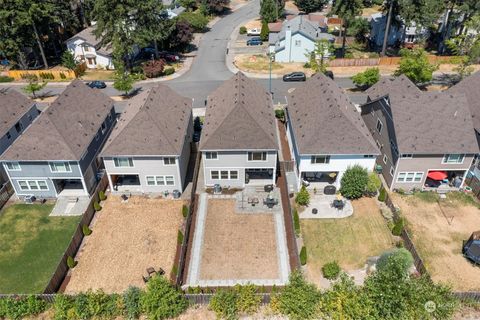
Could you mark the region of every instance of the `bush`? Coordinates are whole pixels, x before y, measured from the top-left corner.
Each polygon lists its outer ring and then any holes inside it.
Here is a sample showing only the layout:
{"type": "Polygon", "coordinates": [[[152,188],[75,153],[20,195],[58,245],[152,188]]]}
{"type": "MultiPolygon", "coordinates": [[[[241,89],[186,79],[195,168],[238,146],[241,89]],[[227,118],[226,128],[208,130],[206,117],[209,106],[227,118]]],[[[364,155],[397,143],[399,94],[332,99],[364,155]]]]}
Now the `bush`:
{"type": "Polygon", "coordinates": [[[178,244],[182,244],[183,242],[184,236],[181,230],[178,230],[177,236],[177,240],[178,244]]]}
{"type": "Polygon", "coordinates": [[[377,191],[381,186],[381,181],[377,174],[372,172],[368,176],[368,180],[366,188],[366,191],[368,195],[373,196],[377,193],[377,191]]]}
{"type": "Polygon", "coordinates": [[[275,116],[276,118],[282,120],[280,121],[284,121],[285,113],[284,109],[275,109],[275,116]]]}
{"type": "Polygon", "coordinates": [[[102,191],[99,191],[99,197],[100,201],[105,201],[107,198],[104,191],[100,190],[102,191]]]}
{"type": "Polygon", "coordinates": [[[303,66],[304,68],[309,69],[311,68],[311,63],[309,62],[305,62],[303,66]]]}
{"type": "Polygon", "coordinates": [[[72,269],[78,264],[77,260],[76,262],[72,256],[68,256],[67,259],[67,266],[71,269],[72,269]]]}
{"type": "Polygon", "coordinates": [[[397,266],[402,270],[404,274],[408,274],[410,269],[413,264],[413,258],[410,252],[404,248],[395,249],[390,251],[384,252],[379,258],[376,264],[377,270],[381,272],[381,271],[385,269],[390,261],[394,261],[397,266]]]}
{"type": "Polygon", "coordinates": [[[32,295],[28,295],[30,296],[19,298],[8,298],[0,299],[0,319],[6,318],[15,320],[18,319],[22,319],[26,317],[36,315],[41,313],[47,309],[47,303],[43,300],[39,299],[32,295]]]}
{"type": "Polygon", "coordinates": [[[343,176],[341,180],[341,186],[340,191],[342,195],[349,199],[356,199],[362,197],[367,185],[368,181],[368,174],[367,170],[359,165],[356,165],[352,167],[348,167],[343,176]]]}
{"type": "Polygon", "coordinates": [[[57,320],[68,320],[74,317],[70,316],[74,313],[74,302],[72,298],[68,296],[61,294],[57,294],[54,301],[53,306],[54,319],[57,320]]]}
{"type": "Polygon", "coordinates": [[[94,210],[98,212],[99,211],[103,208],[101,206],[96,200],[94,203],[94,210]]]}
{"type": "Polygon", "coordinates": [[[307,262],[307,253],[306,248],[304,245],[301,249],[300,254],[300,262],[302,266],[306,264],[307,262]]]}
{"type": "Polygon", "coordinates": [[[154,276],[148,281],[145,292],[140,298],[142,310],[150,319],[164,319],[177,317],[179,315],[188,308],[188,303],[181,292],[171,285],[168,280],[161,276],[154,276]]]}
{"type": "Polygon", "coordinates": [[[385,188],[382,187],[380,190],[379,194],[378,199],[380,202],[385,202],[387,194],[385,188]]]}
{"type": "Polygon", "coordinates": [[[247,33],[247,28],[245,26],[241,26],[239,30],[239,34],[243,34],[242,35],[247,33]]]}
{"type": "Polygon", "coordinates": [[[208,19],[205,15],[200,12],[184,12],[178,17],[179,21],[184,21],[188,23],[194,30],[196,32],[204,32],[208,24],[208,19]]]}
{"type": "Polygon", "coordinates": [[[240,312],[250,315],[256,312],[260,305],[261,301],[261,297],[257,294],[257,290],[256,286],[252,284],[242,286],[240,285],[235,285],[235,290],[237,294],[237,302],[236,300],[237,310],[240,312]]]}
{"type": "Polygon", "coordinates": [[[293,213],[293,220],[295,232],[296,236],[299,236],[301,231],[300,224],[300,222],[297,208],[294,208],[293,213]]]}
{"type": "Polygon", "coordinates": [[[79,77],[84,75],[86,71],[87,68],[85,63],[81,63],[76,66],[74,70],[76,77],[79,77]]]}
{"type": "Polygon", "coordinates": [[[373,85],[379,81],[380,79],[380,74],[379,69],[375,67],[376,68],[369,68],[365,71],[357,74],[351,78],[354,84],[358,86],[363,88],[367,88],[373,85]]]}
{"type": "Polygon", "coordinates": [[[341,270],[337,262],[335,261],[327,263],[322,267],[322,273],[325,278],[331,280],[337,279],[339,275],[341,270]]]}
{"type": "Polygon", "coordinates": [[[404,224],[405,224],[404,218],[399,218],[395,223],[392,229],[392,234],[396,236],[400,236],[404,228],[404,224]]]}
{"type": "Polygon", "coordinates": [[[175,73],[175,69],[172,67],[167,67],[166,69],[165,67],[163,74],[166,76],[170,75],[175,73]]]}
{"type": "Polygon", "coordinates": [[[142,291],[136,287],[130,286],[123,294],[124,314],[127,319],[138,319],[141,313],[141,307],[140,302],[142,291]]]}
{"type": "MultiPolygon", "coordinates": [[[[116,316],[121,314],[117,304],[119,297],[117,294],[113,294],[109,295],[101,290],[93,292],[94,291],[87,291],[86,296],[86,302],[87,310],[86,314],[90,315],[91,318],[112,318],[116,316]]],[[[85,312],[85,310],[82,311],[85,312]]]]}
{"type": "Polygon", "coordinates": [[[432,80],[433,76],[433,72],[438,69],[438,65],[434,64],[430,64],[427,54],[425,50],[420,48],[414,49],[407,49],[405,48],[400,50],[401,59],[400,60],[398,69],[395,71],[394,75],[397,76],[403,74],[411,80],[414,84],[420,84],[428,82],[432,80]]]}
{"type": "Polygon", "coordinates": [[[237,293],[233,291],[219,290],[213,296],[210,301],[209,306],[210,309],[215,312],[217,318],[230,319],[236,319],[238,311],[237,304],[237,293]]]}
{"type": "Polygon", "coordinates": [[[183,205],[182,208],[182,214],[184,218],[187,218],[189,212],[189,208],[185,205],[183,205]]]}
{"type": "Polygon", "coordinates": [[[14,78],[13,77],[5,76],[0,76],[0,83],[3,83],[10,82],[14,81],[14,78]]]}
{"type": "Polygon", "coordinates": [[[295,202],[299,205],[303,206],[307,206],[308,205],[310,200],[310,196],[305,186],[302,186],[300,191],[297,194],[296,199],[295,197],[295,202]]]}
{"type": "Polygon", "coordinates": [[[143,64],[143,71],[144,75],[148,78],[155,78],[161,76],[164,70],[165,64],[166,64],[165,60],[161,59],[156,59],[158,60],[151,60],[143,64]]]}
{"type": "Polygon", "coordinates": [[[269,29],[267,21],[263,21],[262,23],[260,35],[260,39],[263,41],[268,41],[269,35],[269,29]]]}
{"type": "Polygon", "coordinates": [[[88,225],[82,225],[82,232],[84,236],[89,236],[92,232],[92,231],[89,227],[88,225]]]}
{"type": "Polygon", "coordinates": [[[64,80],[68,77],[62,72],[60,72],[59,75],[62,80],[64,80]]]}

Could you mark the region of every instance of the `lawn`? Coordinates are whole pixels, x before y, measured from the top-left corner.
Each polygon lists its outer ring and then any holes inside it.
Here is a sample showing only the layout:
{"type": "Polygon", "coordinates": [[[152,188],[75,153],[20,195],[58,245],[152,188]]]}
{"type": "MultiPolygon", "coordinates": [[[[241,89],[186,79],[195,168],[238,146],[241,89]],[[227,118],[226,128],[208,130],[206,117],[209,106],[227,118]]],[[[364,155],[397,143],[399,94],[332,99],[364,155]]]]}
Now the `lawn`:
{"type": "Polygon", "coordinates": [[[54,205],[46,204],[17,204],[7,207],[0,214],[0,293],[41,293],[47,284],[56,268],[64,251],[68,244],[79,221],[80,217],[48,217],[54,205]]]}
{"type": "Polygon", "coordinates": [[[321,269],[324,264],[336,260],[343,269],[349,271],[362,268],[366,262],[367,257],[376,256],[387,250],[392,248],[394,242],[393,238],[379,209],[374,199],[370,198],[363,198],[352,202],[354,212],[351,217],[340,219],[301,219],[301,230],[308,255],[307,272],[307,276],[313,283],[318,283],[321,275],[321,269]]]}

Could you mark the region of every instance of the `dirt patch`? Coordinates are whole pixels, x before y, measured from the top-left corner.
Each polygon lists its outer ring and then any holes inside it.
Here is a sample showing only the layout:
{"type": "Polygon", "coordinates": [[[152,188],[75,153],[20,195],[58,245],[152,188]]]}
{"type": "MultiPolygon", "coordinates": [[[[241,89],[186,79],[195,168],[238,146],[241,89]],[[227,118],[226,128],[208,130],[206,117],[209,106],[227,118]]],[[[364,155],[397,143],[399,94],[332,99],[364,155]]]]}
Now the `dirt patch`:
{"type": "Polygon", "coordinates": [[[287,11],[291,13],[299,13],[300,10],[299,10],[297,6],[296,6],[294,1],[285,1],[285,11],[287,11]]]}
{"type": "Polygon", "coordinates": [[[434,281],[450,283],[455,290],[480,290],[480,268],[474,266],[464,258],[461,252],[462,241],[468,239],[472,232],[478,230],[480,225],[480,210],[472,205],[465,205],[449,200],[440,200],[440,203],[423,201],[414,196],[401,196],[393,193],[392,198],[394,203],[401,208],[402,215],[406,217],[413,241],[428,270],[434,281]]]}
{"type": "Polygon", "coordinates": [[[181,212],[183,202],[178,200],[153,199],[144,197],[136,196],[130,198],[127,203],[122,203],[120,197],[110,195],[103,205],[103,209],[96,215],[94,223],[92,227],[93,233],[85,238],[85,242],[77,256],[78,264],[72,271],[71,278],[66,288],[65,293],[72,293],[94,289],[102,289],[107,292],[122,292],[130,286],[145,287],[142,277],[146,272],[146,268],[151,267],[164,269],[167,275],[170,274],[174,261],[177,241],[177,233],[182,223],[183,219],[181,212]]]}
{"type": "MultiPolygon", "coordinates": [[[[268,57],[265,55],[237,54],[234,59],[234,63],[241,71],[249,72],[265,74],[269,74],[270,63],[268,57]]],[[[305,73],[309,76],[314,73],[311,69],[307,69],[303,67],[304,63],[286,63],[272,62],[272,73],[287,73],[297,71],[301,71],[305,73]]]]}
{"type": "Polygon", "coordinates": [[[262,24],[262,23],[260,19],[256,19],[249,21],[242,26],[244,26],[248,29],[259,28],[261,28],[262,24]]]}
{"type": "Polygon", "coordinates": [[[238,279],[279,279],[279,271],[275,232],[274,219],[272,214],[239,214],[235,213],[235,200],[209,199],[205,227],[200,268],[200,280],[238,279]]]}

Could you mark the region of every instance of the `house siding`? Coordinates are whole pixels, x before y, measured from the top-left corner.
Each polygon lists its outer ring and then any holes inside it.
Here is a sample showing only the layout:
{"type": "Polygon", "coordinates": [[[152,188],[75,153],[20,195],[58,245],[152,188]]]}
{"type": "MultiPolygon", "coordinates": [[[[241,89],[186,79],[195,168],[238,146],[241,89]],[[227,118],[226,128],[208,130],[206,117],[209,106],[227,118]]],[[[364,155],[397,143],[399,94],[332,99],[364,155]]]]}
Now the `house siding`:
{"type": "Polygon", "coordinates": [[[188,168],[191,152],[191,144],[193,140],[193,116],[191,115],[188,123],[187,132],[185,136],[182,151],[179,160],[179,167],[181,179],[181,190],[185,189],[186,185],[185,181],[187,174],[188,168]]]}
{"type": "Polygon", "coordinates": [[[299,33],[295,33],[291,36],[289,35],[290,31],[287,30],[285,40],[282,40],[280,46],[285,48],[275,54],[275,61],[280,62],[307,62],[309,59],[306,54],[313,51],[315,46],[315,42],[311,40],[299,33]],[[298,46],[295,45],[296,41],[300,41],[300,45],[298,46]]]}
{"type": "Polygon", "coordinates": [[[96,50],[96,48],[85,43],[85,41],[79,38],[71,40],[67,42],[67,47],[69,51],[73,54],[76,60],[80,61],[85,61],[87,68],[93,69],[97,68],[102,69],[106,68],[109,69],[114,69],[112,58],[99,54],[96,50]],[[87,53],[89,58],[95,58],[96,63],[89,63],[86,55],[87,53]],[[82,46],[86,46],[88,49],[83,48],[82,46]],[[85,57],[84,60],[81,59],[82,56],[85,57]]]}

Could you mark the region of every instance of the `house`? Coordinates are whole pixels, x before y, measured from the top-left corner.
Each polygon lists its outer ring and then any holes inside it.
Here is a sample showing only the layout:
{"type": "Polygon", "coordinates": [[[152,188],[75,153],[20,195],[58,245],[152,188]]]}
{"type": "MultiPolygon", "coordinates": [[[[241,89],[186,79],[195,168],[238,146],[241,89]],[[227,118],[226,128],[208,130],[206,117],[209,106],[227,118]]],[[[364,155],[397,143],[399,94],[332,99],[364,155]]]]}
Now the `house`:
{"type": "MultiPolygon", "coordinates": [[[[31,100],[17,91],[11,89],[9,90],[0,91],[0,155],[17,139],[39,114],[35,101],[31,100]]],[[[2,166],[0,167],[0,187],[8,178],[2,166]]]]}
{"type": "Polygon", "coordinates": [[[273,32],[269,34],[269,52],[274,55],[275,61],[280,62],[305,62],[309,61],[309,53],[313,52],[315,48],[315,43],[319,40],[323,39],[334,42],[335,38],[333,35],[323,32],[318,23],[312,22],[303,15],[300,15],[290,20],[285,20],[282,25],[281,31],[277,33],[273,32]]]}
{"type": "Polygon", "coordinates": [[[278,137],[271,95],[267,93],[261,85],[239,72],[230,79],[226,81],[209,96],[206,111],[200,146],[201,151],[205,186],[209,187],[218,184],[222,186],[237,187],[243,188],[247,185],[259,185],[274,184],[276,180],[278,137]]]}
{"type": "Polygon", "coordinates": [[[181,96],[165,85],[159,85],[143,92],[132,99],[119,119],[117,124],[101,153],[112,192],[155,193],[170,192],[174,190],[183,191],[185,187],[185,180],[190,154],[190,145],[193,135],[192,100],[181,96]]]}
{"type": "Polygon", "coordinates": [[[472,119],[466,95],[452,92],[426,92],[419,90],[405,75],[397,78],[384,79],[367,90],[368,100],[366,104],[362,106],[362,117],[374,138],[382,154],[375,160],[390,190],[397,189],[408,190],[415,189],[444,191],[457,189],[463,185],[465,175],[479,149],[474,132],[472,119]]]}
{"type": "Polygon", "coordinates": [[[92,89],[79,80],[74,80],[51,105],[36,118],[33,122],[2,155],[0,159],[8,175],[17,196],[27,196],[32,195],[38,198],[55,198],[65,196],[79,197],[92,195],[97,183],[97,177],[100,163],[97,163],[97,156],[116,121],[113,101],[98,90],[92,89]]]}
{"type": "Polygon", "coordinates": [[[161,1],[164,7],[166,7],[166,11],[169,19],[172,19],[179,16],[182,13],[186,11],[186,8],[180,5],[177,1],[168,0],[165,0],[161,1]]]}
{"type": "Polygon", "coordinates": [[[94,26],[90,26],[75,35],[66,41],[67,49],[73,54],[76,61],[85,62],[87,68],[94,69],[114,69],[112,57],[112,49],[110,44],[102,45],[101,39],[96,37],[94,33],[94,26]]]}
{"type": "Polygon", "coordinates": [[[299,87],[287,97],[288,103],[286,110],[286,121],[287,137],[291,156],[295,165],[294,169],[299,187],[303,184],[313,188],[322,188],[328,185],[334,185],[338,190],[343,175],[348,168],[358,164],[370,171],[374,169],[376,157],[379,153],[372,136],[363,122],[360,113],[337,84],[322,73],[316,73],[303,86],[299,87]]]}

